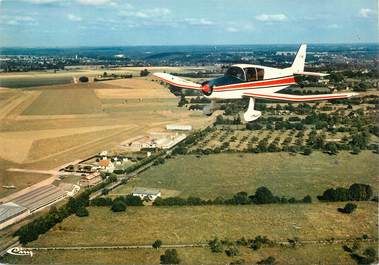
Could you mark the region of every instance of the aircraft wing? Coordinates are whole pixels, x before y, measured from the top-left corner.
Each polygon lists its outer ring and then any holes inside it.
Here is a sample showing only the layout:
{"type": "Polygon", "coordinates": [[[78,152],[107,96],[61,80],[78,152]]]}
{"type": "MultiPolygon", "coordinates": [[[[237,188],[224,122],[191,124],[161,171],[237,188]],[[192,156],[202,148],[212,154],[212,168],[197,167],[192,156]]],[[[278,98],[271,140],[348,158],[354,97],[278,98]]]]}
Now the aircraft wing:
{"type": "Polygon", "coordinates": [[[293,102],[319,101],[322,100],[342,99],[347,98],[358,95],[358,93],[342,93],[330,94],[308,95],[296,95],[286,94],[276,93],[256,92],[248,92],[243,94],[244,96],[256,98],[275,100],[293,102]]]}
{"type": "Polygon", "coordinates": [[[297,75],[313,76],[320,77],[328,76],[330,74],[315,72],[308,72],[304,71],[302,72],[296,72],[292,74],[297,75]]]}
{"type": "Polygon", "coordinates": [[[181,88],[186,89],[201,90],[202,88],[203,87],[199,84],[180,78],[176,76],[165,73],[155,73],[152,75],[171,85],[181,88]]]}

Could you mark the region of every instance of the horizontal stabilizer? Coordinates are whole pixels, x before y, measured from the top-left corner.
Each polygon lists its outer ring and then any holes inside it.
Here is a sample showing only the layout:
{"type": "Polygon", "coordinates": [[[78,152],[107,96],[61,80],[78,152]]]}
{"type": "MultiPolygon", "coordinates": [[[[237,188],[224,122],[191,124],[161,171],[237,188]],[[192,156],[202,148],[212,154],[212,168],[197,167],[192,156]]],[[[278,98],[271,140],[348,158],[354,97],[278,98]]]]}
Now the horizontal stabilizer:
{"type": "Polygon", "coordinates": [[[330,75],[325,73],[311,72],[306,72],[302,71],[304,72],[296,72],[292,74],[297,75],[302,75],[309,76],[313,76],[322,77],[330,75]]]}
{"type": "Polygon", "coordinates": [[[256,98],[284,101],[295,102],[317,101],[326,100],[339,99],[350,98],[350,97],[358,95],[358,93],[342,93],[330,94],[308,95],[293,95],[289,94],[271,93],[258,93],[251,92],[247,93],[244,93],[244,96],[256,98]]]}
{"type": "Polygon", "coordinates": [[[186,80],[170,74],[164,73],[155,73],[152,75],[171,85],[181,88],[188,89],[201,90],[202,86],[199,84],[186,80]]]}

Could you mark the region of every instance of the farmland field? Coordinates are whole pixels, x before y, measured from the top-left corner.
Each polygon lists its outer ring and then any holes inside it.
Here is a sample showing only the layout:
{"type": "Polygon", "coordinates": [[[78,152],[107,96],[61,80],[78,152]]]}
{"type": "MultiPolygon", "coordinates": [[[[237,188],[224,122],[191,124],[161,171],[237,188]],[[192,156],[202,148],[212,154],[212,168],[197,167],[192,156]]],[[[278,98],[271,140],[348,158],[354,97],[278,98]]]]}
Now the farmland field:
{"type": "Polygon", "coordinates": [[[172,159],[166,160],[165,164],[152,168],[140,174],[138,178],[126,185],[121,186],[115,189],[111,194],[124,194],[130,192],[131,188],[136,186],[174,190],[178,191],[180,197],[197,196],[204,198],[215,198],[219,196],[229,197],[240,191],[245,191],[251,194],[260,186],[267,186],[275,195],[301,198],[309,193],[314,199],[326,189],[331,187],[342,186],[347,187],[355,182],[369,184],[377,191],[379,179],[378,170],[378,155],[371,152],[365,151],[358,155],[352,155],[346,152],[342,152],[335,156],[315,152],[308,156],[299,155],[293,156],[286,153],[271,153],[257,154],[231,153],[211,155],[198,157],[194,155],[177,156],[172,159]]]}
{"type": "Polygon", "coordinates": [[[30,246],[55,246],[136,244],[148,244],[156,239],[162,239],[166,244],[205,242],[215,236],[221,238],[238,239],[244,236],[250,238],[259,235],[267,235],[270,239],[285,241],[289,238],[298,237],[302,240],[317,240],[329,238],[354,238],[366,234],[372,237],[376,237],[377,213],[377,205],[373,202],[359,202],[357,211],[351,215],[340,214],[336,209],[344,203],[305,204],[285,205],[214,206],[186,207],[129,207],[126,213],[114,213],[107,207],[89,207],[90,217],[86,218],[79,218],[75,216],[71,216],[35,241],[30,243],[30,246]],[[354,220],[359,220],[359,225],[355,224],[354,220]],[[142,234],[136,231],[144,231],[142,234]]]}
{"type": "MultiPolygon", "coordinates": [[[[222,239],[236,240],[242,237],[252,238],[258,235],[265,235],[272,240],[279,241],[285,241],[289,238],[297,237],[301,240],[320,240],[332,238],[339,239],[353,239],[366,234],[371,238],[377,238],[376,228],[377,224],[377,205],[372,202],[358,202],[358,209],[351,215],[344,215],[335,210],[344,203],[327,203],[283,205],[213,206],[173,207],[129,207],[126,213],[112,213],[108,207],[89,207],[90,216],[86,218],[71,216],[45,234],[40,236],[37,241],[31,242],[28,246],[44,247],[53,246],[130,245],[148,245],[160,238],[165,244],[194,243],[205,242],[217,236],[222,239]]],[[[330,245],[301,246],[295,249],[285,248],[264,248],[255,252],[250,249],[241,247],[241,257],[249,261],[256,261],[270,255],[274,256],[285,264],[290,264],[296,256],[305,262],[322,260],[324,264],[332,264],[337,260],[353,264],[348,255],[343,251],[341,244],[330,245]]],[[[107,261],[120,263],[123,256],[123,263],[136,263],[157,262],[159,255],[150,250],[130,250],[76,251],[60,251],[38,252],[33,259],[34,263],[47,262],[56,258],[64,263],[68,263],[80,254],[87,255],[99,255],[97,262],[102,263],[107,261]]],[[[234,258],[227,258],[225,254],[212,254],[209,249],[179,249],[180,257],[189,264],[194,264],[200,260],[204,260],[205,264],[211,264],[223,261],[232,261],[234,258]]]]}
{"type": "MultiPolygon", "coordinates": [[[[15,185],[17,189],[7,190],[0,187],[0,196],[6,195],[36,183],[49,175],[36,176],[32,174],[21,173],[17,174],[7,171],[9,167],[44,170],[56,168],[66,163],[93,155],[103,150],[115,148],[118,144],[129,138],[143,134],[149,131],[164,130],[165,124],[174,123],[190,124],[195,128],[201,128],[210,123],[213,118],[203,117],[200,112],[191,112],[185,109],[177,107],[178,99],[166,88],[148,78],[129,79],[81,84],[54,85],[24,89],[0,89],[0,163],[1,185],[15,185]]],[[[30,78],[47,78],[69,76],[69,73],[32,73],[25,73],[1,74],[0,80],[8,80],[30,78]]],[[[141,70],[133,67],[134,74],[141,70]]],[[[84,71],[76,74],[83,74],[88,73],[84,71]]],[[[123,73],[127,70],[119,70],[123,73]]],[[[96,74],[101,72],[90,72],[96,74]]]]}
{"type": "MultiPolygon", "coordinates": [[[[246,248],[240,248],[240,255],[236,257],[228,257],[223,253],[213,253],[207,248],[177,249],[181,264],[202,264],[207,265],[226,264],[243,258],[249,264],[253,264],[270,256],[275,257],[278,263],[286,265],[299,264],[333,264],[356,265],[356,263],[342,248],[343,243],[333,245],[306,245],[299,248],[264,248],[256,251],[246,248]]],[[[53,263],[66,264],[88,264],[88,259],[93,264],[159,264],[159,257],[164,253],[164,249],[157,250],[149,249],[130,249],[128,250],[83,250],[79,251],[75,250],[37,252],[32,258],[26,257],[6,256],[3,262],[10,263],[33,264],[49,264],[53,263]]],[[[369,246],[375,246],[372,244],[362,243],[361,248],[363,249],[369,246]]]]}

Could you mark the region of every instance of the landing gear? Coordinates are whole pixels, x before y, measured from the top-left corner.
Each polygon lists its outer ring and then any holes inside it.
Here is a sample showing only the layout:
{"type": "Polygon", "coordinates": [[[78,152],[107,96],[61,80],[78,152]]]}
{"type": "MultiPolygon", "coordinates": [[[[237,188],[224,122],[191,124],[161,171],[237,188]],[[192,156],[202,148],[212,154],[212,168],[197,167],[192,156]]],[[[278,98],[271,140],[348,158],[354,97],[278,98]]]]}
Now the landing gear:
{"type": "Polygon", "coordinates": [[[243,117],[246,122],[250,122],[255,120],[259,118],[262,114],[260,111],[254,110],[255,100],[254,98],[250,98],[249,101],[249,105],[247,110],[243,115],[243,117]]]}
{"type": "Polygon", "coordinates": [[[215,110],[219,107],[215,100],[211,100],[211,103],[203,108],[203,114],[208,115],[206,116],[211,116],[215,110]]]}

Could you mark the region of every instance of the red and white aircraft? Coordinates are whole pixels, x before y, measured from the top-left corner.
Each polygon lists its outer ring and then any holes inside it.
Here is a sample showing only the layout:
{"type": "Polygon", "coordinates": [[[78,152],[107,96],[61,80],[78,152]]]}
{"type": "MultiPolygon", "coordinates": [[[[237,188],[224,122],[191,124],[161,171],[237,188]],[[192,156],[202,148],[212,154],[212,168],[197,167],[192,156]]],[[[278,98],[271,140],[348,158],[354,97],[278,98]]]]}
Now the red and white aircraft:
{"type": "Polygon", "coordinates": [[[306,44],[302,44],[297,53],[294,61],[291,67],[282,69],[248,64],[240,64],[232,65],[226,72],[224,76],[199,84],[165,73],[153,73],[154,76],[173,86],[185,89],[199,90],[203,93],[205,97],[210,98],[212,103],[205,110],[206,114],[212,114],[215,107],[215,101],[218,99],[240,99],[244,97],[250,97],[249,104],[247,111],[243,115],[245,121],[249,122],[257,119],[261,116],[261,112],[254,109],[255,98],[275,100],[290,102],[301,102],[348,98],[357,95],[357,93],[346,93],[313,95],[307,95],[303,96],[299,95],[281,94],[277,92],[291,85],[296,84],[295,75],[305,75],[322,77],[329,74],[310,72],[304,72],[304,67],[306,55],[306,44]]]}

